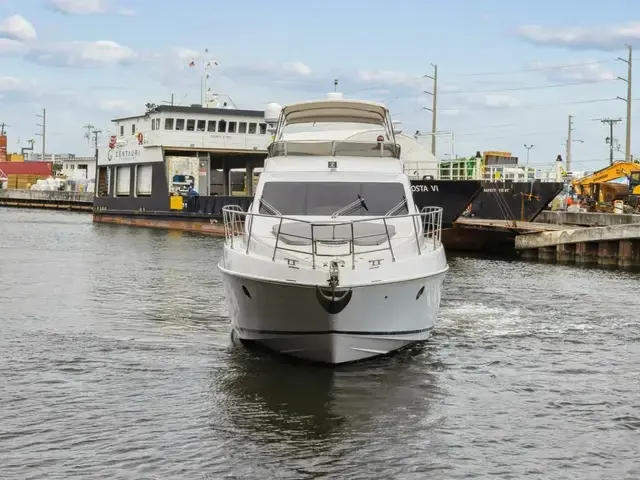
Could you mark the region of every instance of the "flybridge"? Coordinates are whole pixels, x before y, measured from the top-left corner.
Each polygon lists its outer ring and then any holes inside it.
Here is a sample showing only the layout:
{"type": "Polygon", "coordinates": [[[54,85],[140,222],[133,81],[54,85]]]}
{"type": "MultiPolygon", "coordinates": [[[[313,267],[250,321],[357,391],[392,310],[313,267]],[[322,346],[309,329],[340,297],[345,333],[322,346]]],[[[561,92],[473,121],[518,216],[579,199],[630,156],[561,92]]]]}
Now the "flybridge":
{"type": "Polygon", "coordinates": [[[278,110],[275,103],[266,110],[266,120],[277,124],[273,142],[268,148],[269,157],[292,157],[313,156],[387,158],[400,159],[400,145],[396,144],[395,133],[389,111],[384,105],[367,101],[345,100],[341,93],[329,93],[328,99],[295,103],[278,110]],[[358,142],[344,138],[358,134],[358,142]]]}

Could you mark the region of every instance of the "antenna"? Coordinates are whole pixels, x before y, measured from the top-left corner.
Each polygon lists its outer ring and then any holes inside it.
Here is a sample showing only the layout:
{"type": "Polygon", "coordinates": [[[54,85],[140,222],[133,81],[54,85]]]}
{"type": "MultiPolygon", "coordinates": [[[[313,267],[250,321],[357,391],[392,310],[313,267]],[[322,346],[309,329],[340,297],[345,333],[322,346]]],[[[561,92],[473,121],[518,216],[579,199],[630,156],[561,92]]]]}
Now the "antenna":
{"type": "Polygon", "coordinates": [[[10,126],[3,122],[4,123],[0,123],[0,135],[5,135],[6,133],[5,127],[10,127],[10,126]]]}
{"type": "Polygon", "coordinates": [[[338,83],[339,83],[338,79],[334,79],[334,92],[337,92],[338,83]]]}

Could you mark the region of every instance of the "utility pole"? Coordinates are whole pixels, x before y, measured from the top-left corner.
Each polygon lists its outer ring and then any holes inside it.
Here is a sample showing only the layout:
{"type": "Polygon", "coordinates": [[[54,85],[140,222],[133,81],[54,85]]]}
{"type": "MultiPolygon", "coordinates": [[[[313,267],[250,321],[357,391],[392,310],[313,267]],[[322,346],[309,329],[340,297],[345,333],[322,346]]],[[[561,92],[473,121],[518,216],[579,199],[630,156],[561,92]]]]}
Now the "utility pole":
{"type": "Polygon", "coordinates": [[[432,154],[436,157],[436,142],[437,120],[437,81],[438,77],[437,72],[437,65],[431,64],[434,69],[433,76],[425,75],[424,78],[428,78],[433,80],[433,92],[424,91],[424,93],[432,96],[433,101],[432,108],[423,107],[423,109],[427,110],[432,112],[432,154]]]}
{"type": "Polygon", "coordinates": [[[534,147],[534,145],[533,144],[529,145],[524,144],[524,146],[527,150],[526,164],[525,177],[525,181],[528,181],[529,171],[529,155],[530,149],[534,147]]]}
{"type": "Polygon", "coordinates": [[[610,151],[610,165],[614,164],[613,163],[614,141],[613,129],[614,125],[622,121],[621,119],[612,119],[609,118],[605,119],[600,119],[602,124],[608,123],[610,128],[610,136],[605,140],[608,142],[610,151]]]}
{"type": "Polygon", "coordinates": [[[41,132],[35,134],[42,137],[42,161],[45,161],[46,147],[46,110],[44,107],[41,115],[39,114],[36,115],[37,117],[42,118],[42,124],[37,124],[37,126],[41,127],[41,132]]]}
{"type": "Polygon", "coordinates": [[[82,127],[88,131],[83,135],[91,146],[92,135],[92,131],[95,127],[93,125],[89,124],[86,124],[82,127]]]}
{"type": "Polygon", "coordinates": [[[627,103],[626,124],[625,158],[627,162],[631,161],[631,116],[632,94],[632,45],[625,45],[628,49],[628,59],[624,59],[618,56],[618,59],[628,64],[628,71],[627,78],[618,77],[618,79],[625,81],[627,84],[627,95],[626,99],[618,96],[617,98],[626,102],[627,103]]]}
{"type": "Polygon", "coordinates": [[[99,134],[103,133],[102,132],[102,130],[97,130],[93,129],[91,133],[93,137],[93,146],[96,151],[97,152],[99,140],[99,134]]]}
{"type": "Polygon", "coordinates": [[[572,120],[573,116],[569,114],[568,119],[568,133],[566,149],[566,168],[567,172],[571,172],[571,157],[572,151],[571,153],[572,139],[572,120]]]}

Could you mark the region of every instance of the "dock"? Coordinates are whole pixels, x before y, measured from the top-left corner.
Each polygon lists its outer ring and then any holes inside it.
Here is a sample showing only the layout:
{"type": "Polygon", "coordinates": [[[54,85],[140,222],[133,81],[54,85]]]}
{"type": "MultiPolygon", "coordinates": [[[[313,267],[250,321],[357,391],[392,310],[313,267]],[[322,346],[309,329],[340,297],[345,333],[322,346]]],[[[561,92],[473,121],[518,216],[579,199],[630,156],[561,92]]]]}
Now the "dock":
{"type": "Polygon", "coordinates": [[[547,221],[519,222],[507,220],[468,218],[460,218],[455,223],[454,233],[449,233],[449,240],[454,239],[447,247],[453,250],[471,245],[478,248],[461,248],[463,250],[491,251],[487,248],[487,243],[500,247],[499,253],[505,254],[509,250],[514,250],[523,259],[615,267],[640,267],[640,215],[572,212],[544,212],[538,217],[547,221]]]}
{"type": "Polygon", "coordinates": [[[515,237],[515,248],[522,253],[523,257],[529,259],[554,260],[561,262],[583,264],[595,264],[603,266],[634,267],[640,267],[640,223],[594,227],[566,226],[564,229],[522,234],[515,237]]]}
{"type": "Polygon", "coordinates": [[[23,190],[0,189],[0,206],[30,208],[53,209],[91,212],[93,208],[93,203],[94,193],[84,192],[58,191],[45,191],[23,190]]]}

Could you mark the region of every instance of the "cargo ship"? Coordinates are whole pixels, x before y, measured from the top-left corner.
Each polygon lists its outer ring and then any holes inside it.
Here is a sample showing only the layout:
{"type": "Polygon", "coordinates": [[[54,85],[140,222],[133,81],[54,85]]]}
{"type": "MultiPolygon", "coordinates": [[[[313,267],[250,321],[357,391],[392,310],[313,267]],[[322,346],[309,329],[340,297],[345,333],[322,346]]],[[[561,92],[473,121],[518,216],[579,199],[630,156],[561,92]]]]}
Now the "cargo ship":
{"type": "Polygon", "coordinates": [[[479,179],[482,183],[481,192],[475,197],[465,215],[486,219],[499,219],[519,221],[533,221],[553,200],[566,187],[563,179],[562,160],[559,155],[555,161],[555,168],[549,172],[542,172],[519,164],[518,159],[509,152],[497,151],[486,151],[481,154],[477,152],[475,157],[439,163],[439,178],[453,180],[479,179]]]}
{"type": "MultiPolygon", "coordinates": [[[[478,151],[474,157],[443,162],[439,163],[439,177],[456,181],[460,181],[472,178],[481,180],[481,192],[474,197],[471,204],[462,216],[484,219],[508,220],[513,222],[524,221],[533,222],[565,188],[564,174],[561,155],[555,159],[555,167],[549,171],[542,171],[519,165],[518,158],[505,151],[485,151],[481,155],[478,151]]],[[[447,248],[454,250],[495,251],[503,251],[506,245],[512,245],[512,239],[502,233],[458,228],[443,231],[443,242],[447,248]]]]}
{"type": "MultiPolygon", "coordinates": [[[[205,94],[203,105],[181,106],[147,104],[143,114],[113,120],[114,130],[106,143],[97,149],[97,164],[93,219],[97,223],[110,223],[201,232],[220,235],[225,234],[221,219],[223,206],[236,205],[246,211],[253,200],[254,189],[270,143],[280,105],[270,104],[266,111],[235,108],[231,100],[225,101],[219,96],[205,94]]],[[[397,137],[405,156],[420,164],[411,183],[417,206],[443,206],[443,226],[450,226],[469,206],[481,189],[481,182],[473,179],[454,181],[436,179],[437,163],[430,160],[419,161],[426,151],[413,137],[397,132],[397,137]]],[[[369,138],[374,132],[357,129],[351,132],[335,133],[337,138],[369,138]]]]}

